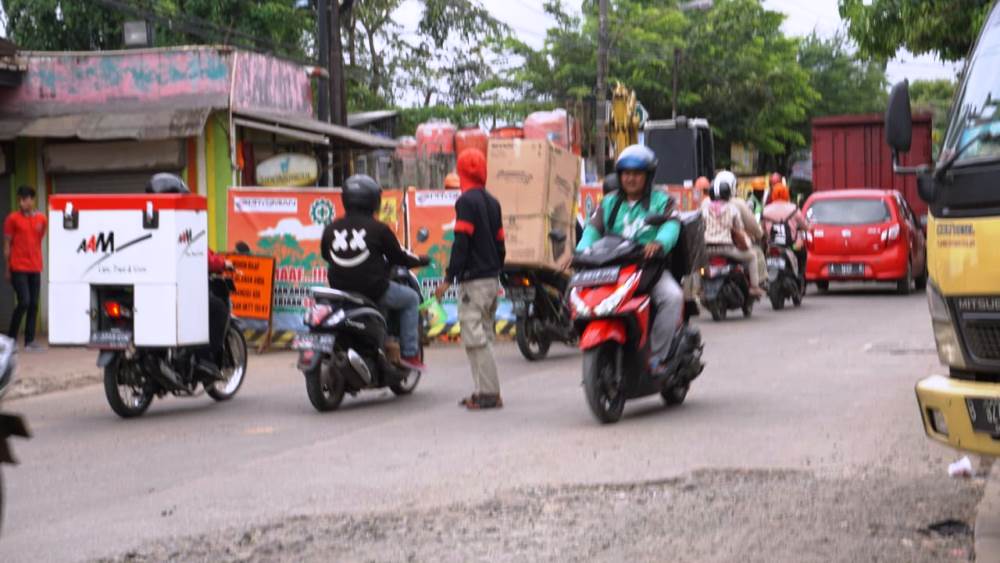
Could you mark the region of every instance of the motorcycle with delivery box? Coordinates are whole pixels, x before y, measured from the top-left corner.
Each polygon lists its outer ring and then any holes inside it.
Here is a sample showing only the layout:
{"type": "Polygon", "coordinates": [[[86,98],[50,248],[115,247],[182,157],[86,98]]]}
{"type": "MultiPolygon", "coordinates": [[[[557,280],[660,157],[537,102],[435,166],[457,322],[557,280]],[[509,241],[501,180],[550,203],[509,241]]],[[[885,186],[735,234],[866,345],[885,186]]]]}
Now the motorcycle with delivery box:
{"type": "Polygon", "coordinates": [[[150,193],[121,195],[57,195],[50,197],[49,222],[49,338],[52,345],[85,346],[99,350],[98,366],[103,368],[106,399],[116,414],[127,419],[143,414],[156,396],[197,396],[203,390],[216,401],[231,400],[242,384],[247,368],[247,345],[236,319],[227,318],[222,355],[215,358],[209,347],[209,292],[218,297],[231,313],[229,295],[235,288],[231,279],[213,275],[209,279],[206,198],[194,194],[150,193]]]}

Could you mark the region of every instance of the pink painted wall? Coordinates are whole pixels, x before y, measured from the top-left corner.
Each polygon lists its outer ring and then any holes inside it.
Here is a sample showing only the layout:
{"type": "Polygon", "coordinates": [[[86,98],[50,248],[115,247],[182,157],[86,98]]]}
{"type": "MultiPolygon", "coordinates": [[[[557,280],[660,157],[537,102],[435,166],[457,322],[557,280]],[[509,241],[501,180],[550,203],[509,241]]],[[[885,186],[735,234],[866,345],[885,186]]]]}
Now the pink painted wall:
{"type": "Polygon", "coordinates": [[[236,77],[234,83],[233,110],[243,109],[301,116],[309,118],[313,117],[312,92],[309,79],[304,68],[296,64],[257,53],[237,52],[235,56],[236,77]]]}
{"type": "Polygon", "coordinates": [[[110,107],[121,110],[146,107],[150,104],[183,107],[205,107],[228,108],[228,94],[230,86],[230,61],[232,54],[210,49],[175,50],[81,54],[57,53],[32,53],[27,55],[28,70],[19,89],[0,94],[0,113],[26,115],[57,115],[110,107]]]}
{"type": "Polygon", "coordinates": [[[168,108],[203,108],[226,109],[230,105],[230,89],[234,108],[312,117],[312,98],[310,80],[304,68],[292,63],[259,54],[205,47],[96,53],[25,53],[28,69],[18,89],[0,91],[0,115],[33,116],[61,115],[88,112],[105,112],[168,108]]]}

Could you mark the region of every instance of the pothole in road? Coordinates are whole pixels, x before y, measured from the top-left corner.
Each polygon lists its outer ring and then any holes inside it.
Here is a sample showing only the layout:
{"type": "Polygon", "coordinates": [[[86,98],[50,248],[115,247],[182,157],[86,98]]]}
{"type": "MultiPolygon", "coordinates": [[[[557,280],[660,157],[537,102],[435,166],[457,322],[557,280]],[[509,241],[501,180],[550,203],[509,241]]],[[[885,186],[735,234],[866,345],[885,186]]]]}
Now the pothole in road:
{"type": "Polygon", "coordinates": [[[930,524],[924,531],[928,534],[933,533],[943,537],[960,536],[972,536],[972,528],[966,523],[962,521],[953,519],[947,519],[930,524]]]}

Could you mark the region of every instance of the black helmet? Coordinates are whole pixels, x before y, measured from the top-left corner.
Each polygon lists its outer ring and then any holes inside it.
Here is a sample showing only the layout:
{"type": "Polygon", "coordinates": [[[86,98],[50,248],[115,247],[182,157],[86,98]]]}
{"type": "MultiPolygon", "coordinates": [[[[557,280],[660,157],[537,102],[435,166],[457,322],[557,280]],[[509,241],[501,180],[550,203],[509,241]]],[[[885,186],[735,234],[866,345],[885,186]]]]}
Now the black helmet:
{"type": "Polygon", "coordinates": [[[730,200],[736,187],[737,179],[733,173],[727,170],[723,170],[717,174],[713,182],[709,195],[712,201],[719,200],[726,201],[730,200]]]}
{"type": "Polygon", "coordinates": [[[621,186],[619,178],[617,173],[611,173],[605,176],[602,187],[603,187],[603,195],[607,195],[612,192],[621,190],[621,186]]]}
{"type": "Polygon", "coordinates": [[[350,177],[346,180],[342,198],[345,211],[361,214],[371,215],[381,208],[381,186],[372,178],[363,174],[358,174],[350,177]]]}
{"type": "Polygon", "coordinates": [[[185,182],[177,175],[170,173],[157,173],[151,177],[146,186],[146,193],[161,194],[187,194],[191,192],[185,182]]]}

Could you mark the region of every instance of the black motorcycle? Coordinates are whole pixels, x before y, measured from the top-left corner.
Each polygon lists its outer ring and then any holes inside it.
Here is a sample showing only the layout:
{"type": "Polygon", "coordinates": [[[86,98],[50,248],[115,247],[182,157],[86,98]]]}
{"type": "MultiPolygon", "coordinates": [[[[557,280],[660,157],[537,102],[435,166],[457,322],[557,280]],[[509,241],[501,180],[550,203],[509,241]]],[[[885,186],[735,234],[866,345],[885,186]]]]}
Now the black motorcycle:
{"type": "Polygon", "coordinates": [[[538,361],[546,357],[553,341],[575,346],[578,338],[565,297],[569,278],[565,274],[546,269],[521,266],[505,267],[502,278],[507,299],[511,301],[514,315],[516,319],[515,336],[518,347],[523,356],[530,361],[538,361]]]}
{"type": "Polygon", "coordinates": [[[768,294],[773,310],[782,310],[786,301],[790,299],[796,308],[801,305],[805,287],[803,279],[796,275],[795,267],[797,259],[793,251],[789,248],[777,245],[769,245],[767,252],[766,261],[768,276],[768,294]]]}
{"type": "MultiPolygon", "coordinates": [[[[201,388],[216,401],[225,401],[233,398],[243,383],[247,368],[247,345],[237,319],[227,314],[223,352],[220,365],[211,355],[207,345],[171,347],[136,347],[133,342],[134,311],[132,288],[127,286],[95,286],[94,329],[91,339],[93,346],[100,349],[97,365],[104,369],[104,385],[106,397],[113,411],[124,419],[142,415],[149,407],[155,397],[163,397],[169,394],[182,397],[199,396],[201,388]],[[216,365],[217,370],[204,369],[206,361],[216,365]]],[[[212,274],[209,281],[209,291],[228,305],[226,310],[231,311],[230,293],[236,290],[233,279],[212,274]]]]}
{"type": "Polygon", "coordinates": [[[708,258],[707,265],[701,269],[702,287],[702,300],[705,307],[711,314],[713,321],[720,321],[725,319],[729,310],[741,309],[745,318],[752,315],[755,298],[750,295],[750,283],[748,274],[741,262],[722,256],[715,255],[708,258]]]}
{"type": "MultiPolygon", "coordinates": [[[[421,372],[398,364],[399,346],[396,338],[399,333],[398,315],[386,313],[375,303],[363,295],[325,287],[313,287],[311,291],[312,302],[306,313],[305,320],[310,332],[297,337],[293,346],[299,350],[298,369],[304,374],[308,398],[315,409],[322,412],[337,410],[347,392],[353,396],[363,390],[388,388],[399,397],[414,392],[421,378],[421,372]]],[[[394,267],[391,280],[412,288],[420,294],[418,281],[413,273],[404,267],[394,267]]],[[[419,357],[423,359],[423,343],[418,340],[420,348],[419,357]]]]}

